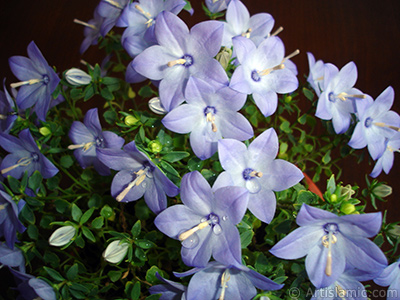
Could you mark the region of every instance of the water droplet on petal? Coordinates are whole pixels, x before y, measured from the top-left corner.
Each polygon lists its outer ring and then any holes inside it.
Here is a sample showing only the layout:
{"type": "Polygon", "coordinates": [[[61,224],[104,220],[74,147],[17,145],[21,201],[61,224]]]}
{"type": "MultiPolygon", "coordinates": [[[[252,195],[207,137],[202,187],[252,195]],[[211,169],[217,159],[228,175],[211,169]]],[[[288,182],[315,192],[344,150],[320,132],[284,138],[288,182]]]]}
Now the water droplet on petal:
{"type": "Polygon", "coordinates": [[[208,218],[204,217],[199,221],[202,223],[206,221],[208,220],[206,219],[208,218]]]}
{"type": "Polygon", "coordinates": [[[221,234],[222,230],[222,227],[218,224],[217,224],[213,226],[213,230],[214,234],[218,235],[221,234]]]}
{"type": "Polygon", "coordinates": [[[229,216],[223,216],[222,219],[223,221],[227,221],[228,217],[229,216]]]}
{"type": "Polygon", "coordinates": [[[143,188],[146,188],[147,184],[148,183],[144,182],[141,184],[143,188]]]}
{"type": "Polygon", "coordinates": [[[247,180],[245,185],[248,190],[251,194],[254,194],[259,192],[261,188],[261,186],[259,182],[260,181],[255,178],[254,179],[248,180],[247,180]]]}
{"type": "Polygon", "coordinates": [[[187,238],[183,241],[182,242],[182,246],[188,249],[191,249],[195,247],[199,244],[199,237],[197,233],[193,233],[192,235],[187,238]]]}

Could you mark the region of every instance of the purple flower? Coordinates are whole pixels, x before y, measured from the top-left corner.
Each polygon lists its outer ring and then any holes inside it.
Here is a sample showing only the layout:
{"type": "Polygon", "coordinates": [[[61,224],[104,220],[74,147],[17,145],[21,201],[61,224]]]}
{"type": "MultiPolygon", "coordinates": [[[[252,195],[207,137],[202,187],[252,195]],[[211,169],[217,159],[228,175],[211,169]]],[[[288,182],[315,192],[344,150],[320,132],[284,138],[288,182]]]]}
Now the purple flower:
{"type": "Polygon", "coordinates": [[[400,260],[399,260],[395,262],[394,262],[384,269],[382,273],[376,278],[374,280],[375,283],[381,286],[389,286],[387,296],[387,300],[398,299],[399,299],[400,295],[400,260]]]}
{"type": "Polygon", "coordinates": [[[40,151],[28,128],[19,132],[19,139],[8,134],[0,133],[0,144],[3,149],[10,153],[3,160],[0,167],[2,175],[9,175],[17,179],[20,179],[25,171],[27,171],[29,177],[32,173],[37,170],[42,174],[43,178],[50,178],[57,174],[58,170],[40,151]]]}
{"type": "Polygon", "coordinates": [[[276,199],[274,191],[281,191],[289,188],[299,182],[303,177],[301,170],[294,165],[286,161],[279,159],[275,159],[279,149],[278,137],[273,128],[267,130],[256,138],[247,148],[245,144],[233,139],[223,139],[218,142],[218,149],[219,159],[224,170],[218,177],[213,187],[214,190],[224,186],[238,186],[247,188],[249,192],[249,199],[248,208],[257,218],[264,222],[269,223],[273,218],[276,207],[276,199]]]}
{"type": "Polygon", "coordinates": [[[146,155],[137,149],[134,141],[133,141],[124,146],[123,150],[106,148],[97,148],[97,157],[107,166],[112,169],[120,171],[114,177],[111,188],[111,194],[120,202],[128,202],[138,200],[143,196],[149,208],[156,214],[163,210],[167,207],[167,201],[166,194],[170,197],[176,196],[179,192],[179,190],[146,155]]]}
{"type": "MultiPolygon", "coordinates": [[[[333,126],[336,133],[339,134],[344,133],[349,128],[351,119],[351,114],[356,112],[355,107],[355,99],[364,99],[367,97],[362,92],[354,88],[353,87],[357,79],[357,68],[353,61],[343,67],[339,72],[336,67],[330,64],[325,68],[324,77],[324,90],[319,98],[316,111],[316,116],[324,120],[332,120],[333,126]]],[[[365,100],[356,100],[360,102],[365,100]]]]}
{"type": "Polygon", "coordinates": [[[96,149],[101,148],[110,148],[121,149],[125,142],[123,138],[110,131],[102,131],[98,115],[98,111],[96,107],[87,111],[84,119],[84,123],[78,121],[74,121],[71,126],[69,133],[70,138],[74,144],[68,147],[69,150],[75,149],[74,154],[82,168],[85,168],[94,165],[94,167],[99,174],[103,176],[111,175],[109,168],[98,159],[96,155],[96,149]]]}
{"type": "MultiPolygon", "coordinates": [[[[16,234],[17,230],[20,233],[24,232],[26,228],[23,225],[18,218],[18,215],[20,210],[16,203],[12,200],[11,196],[4,192],[5,191],[0,190],[0,237],[4,237],[7,245],[9,249],[14,249],[14,245],[17,239],[16,234]]],[[[22,209],[21,205],[25,202],[21,200],[20,208],[22,209]]]]}
{"type": "Polygon", "coordinates": [[[256,287],[257,288],[268,291],[281,289],[283,285],[274,282],[268,278],[247,267],[242,265],[234,266],[226,266],[218,262],[213,261],[208,263],[205,268],[195,268],[183,273],[175,273],[175,276],[182,277],[194,274],[189,283],[186,295],[188,299],[226,299],[233,300],[252,299],[257,293],[256,287]]]}
{"type": "Polygon", "coordinates": [[[15,270],[10,268],[10,270],[13,274],[17,284],[18,284],[17,288],[21,295],[17,299],[31,300],[33,299],[52,300],[56,300],[56,295],[54,290],[48,283],[43,280],[34,277],[34,276],[21,272],[15,270]]]}
{"type": "Polygon", "coordinates": [[[357,106],[357,113],[359,121],[356,126],[348,145],[356,149],[361,149],[367,146],[371,157],[375,160],[382,155],[386,148],[385,138],[390,138],[399,130],[400,124],[400,116],[395,112],[390,110],[393,104],[394,98],[394,91],[392,87],[388,87],[377,97],[375,101],[370,97],[356,102],[357,106]]]}
{"type": "Polygon", "coordinates": [[[270,14],[264,13],[259,13],[251,17],[245,5],[240,0],[231,0],[228,6],[226,14],[226,23],[224,23],[224,32],[222,45],[229,48],[232,47],[232,38],[239,36],[245,37],[253,41],[257,46],[268,37],[274,25],[274,19],[270,14]]]}
{"type": "Polygon", "coordinates": [[[245,95],[237,92],[227,87],[216,90],[214,86],[198,78],[190,78],[185,91],[186,104],[181,105],[169,112],[162,120],[163,125],[170,130],[181,134],[190,132],[190,144],[196,156],[203,160],[212,156],[217,151],[217,143],[222,137],[227,138],[234,138],[242,141],[253,137],[253,130],[250,124],[246,118],[238,112],[242,107],[246,99],[245,95]]]}
{"type": "Polygon", "coordinates": [[[160,99],[165,109],[170,111],[184,101],[183,93],[189,78],[193,76],[206,80],[212,80],[221,84],[221,86],[228,85],[228,78],[223,68],[219,62],[213,58],[220,50],[223,31],[223,24],[216,21],[208,21],[199,23],[190,30],[182,20],[171,12],[164,11],[158,15],[155,27],[155,35],[159,45],[155,45],[148,48],[138,55],[133,61],[132,66],[135,71],[141,75],[153,80],[160,81],[159,87],[160,99]]]}
{"type": "Polygon", "coordinates": [[[174,282],[163,278],[157,273],[156,272],[156,277],[161,281],[165,284],[163,284],[155,285],[149,288],[150,295],[151,294],[161,294],[159,300],[186,300],[186,295],[187,287],[179,283],[174,282]]]}
{"type": "Polygon", "coordinates": [[[309,64],[309,68],[310,72],[308,77],[307,80],[316,93],[318,97],[319,97],[324,88],[324,81],[325,65],[323,61],[321,60],[315,61],[315,59],[312,53],[308,52],[307,51],[307,55],[309,64]]]}
{"type": "Polygon", "coordinates": [[[241,249],[239,232],[235,225],[241,221],[247,208],[248,194],[246,189],[239,187],[227,187],[219,189],[213,192],[205,178],[197,171],[183,175],[181,186],[181,195],[182,205],[175,205],[166,209],[157,216],[154,222],[159,230],[170,237],[182,241],[182,246],[181,253],[183,262],[188,266],[205,267],[210,259],[211,255],[218,261],[227,265],[241,265],[241,249]]]}
{"type": "Polygon", "coordinates": [[[298,86],[298,81],[295,75],[292,71],[285,67],[285,63],[288,57],[284,57],[284,46],[281,40],[276,37],[271,37],[263,41],[258,47],[249,39],[242,37],[236,37],[233,41],[234,47],[236,51],[238,60],[240,64],[234,72],[231,79],[230,87],[237,91],[248,95],[252,95],[257,106],[264,116],[269,116],[274,113],[277,107],[278,99],[277,93],[283,94],[293,92],[298,86]]]}
{"type": "Polygon", "coordinates": [[[21,82],[11,84],[12,88],[20,87],[16,98],[16,102],[19,108],[24,110],[30,107],[34,106],[34,110],[40,120],[45,121],[46,115],[49,109],[52,98],[52,94],[56,88],[60,80],[55,71],[51,68],[34,42],[32,40],[27,49],[29,58],[20,56],[14,56],[9,59],[10,67],[13,73],[21,82]]]}
{"type": "Polygon", "coordinates": [[[376,178],[382,171],[382,170],[387,174],[389,173],[393,165],[394,159],[394,152],[399,152],[400,150],[400,133],[396,133],[394,136],[389,139],[386,139],[385,143],[386,147],[384,152],[378,159],[375,164],[375,166],[373,170],[370,175],[371,177],[376,178]]]}
{"type": "Polygon", "coordinates": [[[215,13],[223,11],[223,10],[227,9],[227,7],[231,1],[232,0],[205,0],[205,3],[208,9],[211,13],[215,13]]]}
{"type": "Polygon", "coordinates": [[[5,80],[4,78],[3,84],[4,92],[0,91],[0,132],[9,133],[9,132],[14,124],[15,120],[17,119],[17,115],[14,109],[15,105],[13,100],[7,90],[5,84],[5,80]]]}
{"type": "Polygon", "coordinates": [[[101,0],[99,4],[96,9],[99,15],[104,18],[103,22],[101,24],[100,33],[104,38],[110,30],[115,26],[123,11],[130,1],[128,0],[101,0]]]}
{"type": "Polygon", "coordinates": [[[84,37],[85,37],[80,47],[80,53],[82,54],[88,49],[90,45],[95,45],[98,43],[98,39],[100,36],[100,30],[103,23],[104,19],[98,12],[98,8],[96,8],[94,12],[94,14],[93,19],[89,20],[88,22],[84,22],[74,18],[74,22],[81,25],[85,26],[84,31],[84,37]]]}
{"type": "Polygon", "coordinates": [[[11,268],[18,268],[21,272],[25,272],[25,260],[21,250],[17,248],[12,249],[7,246],[6,243],[0,243],[0,261],[1,267],[5,265],[11,268]]]}
{"type": "Polygon", "coordinates": [[[366,273],[372,274],[376,276],[386,267],[387,263],[386,257],[377,245],[368,239],[379,232],[382,220],[381,213],[373,213],[358,215],[351,215],[337,216],[333,213],[316,208],[304,204],[297,216],[296,222],[300,227],[292,232],[274,246],[270,251],[274,255],[280,258],[287,259],[296,259],[306,256],[306,261],[305,261],[307,273],[314,286],[318,289],[327,287],[335,283],[344,272],[346,268],[355,268],[366,273]]]}

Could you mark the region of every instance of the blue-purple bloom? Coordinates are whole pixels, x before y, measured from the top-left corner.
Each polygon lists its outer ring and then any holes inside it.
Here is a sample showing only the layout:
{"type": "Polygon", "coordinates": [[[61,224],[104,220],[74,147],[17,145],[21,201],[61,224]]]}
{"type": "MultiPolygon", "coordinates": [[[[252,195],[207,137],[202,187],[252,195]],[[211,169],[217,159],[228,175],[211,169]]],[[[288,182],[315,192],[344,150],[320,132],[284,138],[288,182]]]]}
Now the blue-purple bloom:
{"type": "Polygon", "coordinates": [[[175,273],[175,276],[182,277],[194,274],[189,283],[186,295],[187,299],[222,299],[237,300],[252,299],[257,293],[256,288],[267,291],[281,289],[284,284],[278,284],[266,277],[251,269],[243,265],[233,266],[227,266],[215,261],[213,261],[208,263],[206,267],[202,268],[195,268],[183,273],[175,273]]]}
{"type": "MultiPolygon", "coordinates": [[[[146,49],[133,60],[131,67],[139,74],[153,80],[160,81],[159,87],[160,99],[165,109],[170,111],[184,101],[183,94],[190,76],[194,76],[209,81],[214,81],[220,84],[221,86],[228,85],[228,78],[226,73],[222,66],[214,57],[219,51],[221,46],[223,30],[223,24],[217,21],[208,21],[199,23],[193,27],[190,31],[184,22],[174,14],[168,11],[164,11],[158,15],[155,27],[155,35],[159,45],[155,45],[146,49]]],[[[127,75],[130,70],[132,68],[128,68],[127,75]]]]}
{"type": "Polygon", "coordinates": [[[173,206],[166,209],[157,216],[154,222],[159,230],[170,237],[182,241],[182,246],[181,253],[183,262],[188,266],[205,267],[209,261],[212,255],[214,259],[226,265],[230,265],[241,266],[241,248],[239,232],[235,225],[241,221],[247,208],[248,197],[248,193],[246,189],[239,187],[224,187],[213,192],[206,179],[197,171],[183,175],[181,186],[181,199],[183,204],[173,206]]]}
{"type": "Polygon", "coordinates": [[[301,209],[297,216],[296,222],[300,227],[292,232],[274,246],[270,251],[274,255],[283,259],[297,259],[306,256],[306,269],[310,280],[317,289],[328,287],[335,283],[344,272],[346,268],[352,268],[377,276],[387,265],[386,257],[377,245],[368,239],[378,233],[381,227],[382,217],[381,213],[371,213],[359,215],[350,215],[338,216],[330,212],[326,211],[303,204],[301,209]]]}
{"type": "Polygon", "coordinates": [[[244,4],[238,0],[231,0],[228,6],[226,14],[226,24],[224,21],[224,33],[222,45],[229,48],[232,47],[232,38],[239,36],[245,37],[253,41],[257,46],[269,36],[274,24],[274,19],[269,13],[259,13],[250,17],[249,12],[244,4]]]}
{"type": "Polygon", "coordinates": [[[374,280],[375,283],[381,286],[389,286],[387,294],[387,300],[390,300],[399,299],[400,295],[400,260],[399,260],[395,262],[394,262],[384,269],[382,273],[376,278],[374,280]]]}
{"type": "Polygon", "coordinates": [[[85,168],[93,165],[96,170],[99,174],[104,176],[111,175],[109,168],[98,159],[96,155],[96,149],[101,148],[110,148],[121,149],[125,142],[123,138],[110,131],[102,131],[97,108],[94,108],[87,111],[83,123],[78,121],[74,121],[71,126],[69,133],[69,137],[74,144],[68,147],[70,150],[75,149],[74,154],[82,168],[85,168]]]}
{"type": "Polygon", "coordinates": [[[155,285],[149,288],[150,295],[151,294],[161,294],[159,300],[186,300],[186,297],[187,287],[179,283],[174,282],[170,280],[165,279],[162,277],[157,273],[156,272],[156,277],[165,284],[161,284],[155,285]]]}
{"type": "Polygon", "coordinates": [[[25,260],[22,251],[18,248],[13,248],[13,249],[7,246],[6,243],[1,242],[0,245],[0,263],[1,267],[5,265],[11,268],[18,268],[19,271],[24,272],[25,272],[25,260]]]}
{"type": "Polygon", "coordinates": [[[96,9],[96,10],[101,17],[105,19],[103,21],[101,24],[100,33],[104,38],[110,30],[115,26],[123,11],[130,1],[128,0],[101,0],[99,4],[96,9]]]}
{"type": "Polygon", "coordinates": [[[123,150],[119,149],[101,148],[97,148],[97,157],[107,166],[112,169],[119,171],[115,176],[112,182],[111,189],[111,194],[120,202],[128,202],[140,199],[143,195],[147,205],[156,214],[167,208],[167,200],[166,195],[173,197],[179,193],[179,190],[173,182],[143,153],[138,150],[133,140],[124,146],[123,150]]]}
{"type": "Polygon", "coordinates": [[[0,169],[3,176],[9,175],[17,179],[20,179],[25,171],[28,173],[28,176],[32,175],[34,171],[38,170],[42,174],[43,178],[50,178],[57,174],[58,170],[40,151],[28,128],[21,131],[18,138],[8,134],[0,133],[0,144],[3,149],[10,153],[5,157],[1,163],[0,169]]]}
{"type": "Polygon", "coordinates": [[[10,268],[10,270],[13,274],[17,284],[17,288],[20,294],[16,300],[30,300],[34,299],[51,300],[56,300],[56,295],[54,290],[48,283],[41,279],[37,278],[29,274],[15,270],[10,268]]]}
{"type": "Polygon", "coordinates": [[[400,133],[396,133],[394,136],[389,139],[386,139],[385,144],[386,144],[386,148],[382,155],[379,157],[375,164],[375,166],[373,170],[370,175],[370,176],[375,178],[376,177],[382,172],[382,170],[387,174],[389,173],[393,165],[394,159],[394,152],[399,152],[400,150],[400,133]]]}
{"type": "Polygon", "coordinates": [[[287,189],[296,184],[304,177],[301,170],[294,165],[286,161],[279,159],[275,159],[278,153],[279,147],[278,136],[272,127],[264,132],[251,142],[248,149],[245,144],[233,139],[223,139],[218,142],[218,149],[219,159],[224,170],[218,177],[213,187],[214,190],[224,186],[238,186],[245,187],[249,192],[249,199],[248,208],[257,218],[264,222],[269,223],[273,218],[276,207],[276,199],[274,191],[281,191],[287,189]]]}
{"type": "Polygon", "coordinates": [[[385,142],[386,138],[390,138],[394,136],[399,129],[400,125],[400,116],[395,112],[390,110],[393,104],[394,98],[394,91],[392,87],[388,87],[377,97],[375,101],[370,97],[356,102],[357,106],[357,113],[359,121],[356,126],[348,145],[356,149],[361,149],[367,146],[371,157],[375,160],[381,156],[387,147],[385,142]]]}
{"type": "Polygon", "coordinates": [[[0,191],[0,237],[4,237],[7,245],[9,249],[14,249],[14,245],[17,239],[16,232],[22,233],[26,229],[20,221],[18,217],[19,213],[23,206],[24,202],[23,200],[19,200],[21,201],[19,206],[14,202],[10,195],[1,190],[0,191]]]}
{"type": "Polygon", "coordinates": [[[227,7],[231,1],[232,0],[205,0],[205,3],[208,9],[211,13],[215,13],[223,11],[223,10],[227,9],[227,7]]]}
{"type": "Polygon", "coordinates": [[[4,92],[0,91],[0,132],[9,133],[17,117],[16,113],[14,109],[15,105],[14,102],[6,88],[5,84],[5,80],[4,78],[3,84],[4,92]]]}
{"type": "Polygon", "coordinates": [[[349,62],[339,71],[332,64],[328,64],[324,71],[324,86],[323,91],[319,98],[316,111],[316,116],[324,120],[332,120],[333,126],[336,133],[339,134],[344,133],[349,128],[351,120],[351,114],[356,112],[356,101],[363,101],[366,97],[362,92],[354,88],[353,87],[357,79],[357,68],[354,62],[349,62]]]}
{"type": "Polygon", "coordinates": [[[242,107],[246,100],[246,96],[233,90],[228,87],[218,89],[210,83],[194,77],[190,77],[185,92],[185,97],[187,104],[183,104],[174,109],[167,114],[162,121],[163,125],[170,130],[182,134],[190,132],[190,144],[196,156],[203,160],[212,156],[217,150],[217,141],[223,138],[234,138],[242,141],[253,137],[253,130],[248,120],[238,112],[242,107]]]}
{"type": "Polygon", "coordinates": [[[288,59],[284,57],[284,46],[281,40],[277,37],[271,37],[263,41],[258,47],[249,39],[242,37],[236,37],[233,39],[234,49],[236,50],[237,58],[240,64],[234,72],[231,79],[230,87],[237,91],[248,95],[252,94],[255,103],[265,117],[273,114],[277,108],[278,100],[277,93],[283,94],[293,92],[298,86],[298,81],[294,73],[285,66],[285,61],[288,59]]]}
{"type": "Polygon", "coordinates": [[[19,108],[24,110],[33,106],[38,118],[43,121],[45,121],[47,112],[48,112],[52,98],[52,94],[60,81],[59,77],[51,67],[50,67],[35,43],[32,40],[27,49],[29,58],[20,56],[14,56],[9,59],[9,64],[13,73],[21,82],[10,84],[14,88],[19,87],[18,93],[16,98],[16,102],[19,108]]]}
{"type": "Polygon", "coordinates": [[[84,22],[76,19],[73,21],[76,23],[85,26],[84,31],[84,37],[85,37],[81,44],[80,49],[80,53],[82,54],[88,49],[90,45],[96,45],[100,36],[100,30],[103,23],[104,19],[98,12],[98,8],[96,8],[94,12],[94,14],[93,19],[89,20],[88,22],[84,22]]]}

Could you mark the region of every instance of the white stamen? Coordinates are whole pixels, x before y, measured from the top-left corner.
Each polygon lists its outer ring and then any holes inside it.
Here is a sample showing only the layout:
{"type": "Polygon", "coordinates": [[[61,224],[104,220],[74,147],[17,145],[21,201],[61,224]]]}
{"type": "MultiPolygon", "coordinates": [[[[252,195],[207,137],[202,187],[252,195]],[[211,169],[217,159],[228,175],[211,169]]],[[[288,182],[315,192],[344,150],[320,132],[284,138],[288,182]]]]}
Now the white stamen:
{"type": "Polygon", "coordinates": [[[33,158],[29,158],[25,157],[18,160],[17,164],[11,166],[7,168],[1,170],[1,174],[4,174],[20,166],[25,166],[29,165],[33,158]]]}
{"type": "Polygon", "coordinates": [[[332,255],[331,251],[332,243],[332,238],[333,234],[330,230],[329,234],[328,247],[327,261],[326,264],[325,273],[327,276],[331,276],[332,274],[332,255]]]}
{"type": "Polygon", "coordinates": [[[143,10],[139,5],[135,5],[135,8],[140,11],[143,15],[147,17],[151,17],[151,14],[143,10]]]}
{"type": "Polygon", "coordinates": [[[240,35],[247,38],[250,38],[251,32],[252,32],[252,28],[250,28],[245,32],[240,35]]]}
{"type": "Polygon", "coordinates": [[[103,1],[108,3],[115,7],[116,8],[120,9],[122,10],[123,8],[119,3],[113,0],[103,0],[103,1]]]}
{"type": "Polygon", "coordinates": [[[215,3],[219,1],[220,0],[212,0],[213,3],[215,3]]]}
{"type": "Polygon", "coordinates": [[[212,131],[215,132],[217,132],[217,127],[215,123],[215,117],[210,111],[208,114],[207,112],[206,120],[207,122],[211,122],[212,127],[212,131]]]}
{"type": "Polygon", "coordinates": [[[182,64],[186,63],[186,60],[182,58],[180,59],[176,59],[178,60],[171,61],[167,63],[168,67],[172,67],[179,64],[180,65],[184,65],[182,64]]]}
{"type": "Polygon", "coordinates": [[[69,145],[68,148],[69,150],[73,150],[81,148],[83,148],[83,151],[87,151],[95,142],[87,142],[89,143],[85,143],[76,145],[72,144],[74,145],[69,145]]]}
{"type": "Polygon", "coordinates": [[[91,28],[95,30],[98,28],[92,24],[90,24],[86,22],[82,21],[78,19],[74,19],[73,22],[80,25],[84,25],[83,26],[91,28]]]}
{"type": "Polygon", "coordinates": [[[346,295],[346,290],[341,287],[341,286],[336,283],[335,287],[336,293],[338,296],[339,297],[343,300],[347,300],[345,299],[346,295]]]}
{"type": "Polygon", "coordinates": [[[279,33],[283,31],[283,29],[284,29],[281,25],[276,31],[270,34],[270,36],[275,36],[279,34],[279,33]]]}
{"type": "Polygon", "coordinates": [[[317,81],[322,81],[324,78],[324,76],[322,76],[316,79],[314,80],[317,81]]]}
{"type": "Polygon", "coordinates": [[[338,93],[337,98],[338,98],[342,100],[342,101],[346,101],[348,98],[352,98],[365,99],[366,97],[365,95],[361,94],[352,94],[350,95],[344,92],[343,92],[339,94],[338,93]]]}
{"type": "Polygon", "coordinates": [[[221,279],[221,288],[222,288],[220,296],[218,299],[219,300],[224,300],[226,291],[226,287],[227,289],[228,287],[226,283],[230,280],[230,274],[229,269],[226,269],[224,273],[222,274],[221,279]]]}
{"type": "Polygon", "coordinates": [[[252,171],[249,175],[252,177],[256,177],[261,178],[263,175],[263,173],[258,171],[252,171]]]}
{"type": "Polygon", "coordinates": [[[272,68],[266,69],[262,71],[259,71],[258,73],[260,76],[264,76],[269,74],[273,71],[274,71],[278,70],[283,69],[285,68],[284,64],[280,64],[272,68]]]}
{"type": "Polygon", "coordinates": [[[7,119],[7,115],[0,114],[0,120],[6,120],[7,119]]]}
{"type": "Polygon", "coordinates": [[[400,154],[400,149],[396,149],[390,146],[387,146],[387,150],[391,151],[392,152],[399,152],[400,154]]]}
{"type": "Polygon", "coordinates": [[[197,231],[207,227],[211,222],[210,220],[206,221],[205,221],[190,229],[180,234],[178,238],[180,241],[184,241],[197,231]]]}
{"type": "Polygon", "coordinates": [[[42,79],[31,79],[26,81],[14,83],[13,83],[9,85],[13,88],[15,88],[25,85],[30,85],[38,83],[42,81],[42,79]]]}
{"type": "Polygon", "coordinates": [[[373,123],[373,124],[379,127],[383,127],[384,129],[384,127],[400,132],[400,128],[395,126],[384,124],[386,123],[380,122],[377,122],[373,123]]]}
{"type": "Polygon", "coordinates": [[[116,198],[116,199],[118,202],[122,201],[132,188],[139,185],[143,182],[146,177],[148,170],[147,166],[145,169],[142,169],[134,173],[137,175],[135,179],[131,182],[128,185],[116,198]]]}
{"type": "Polygon", "coordinates": [[[300,53],[300,50],[298,49],[296,50],[287,56],[283,58],[285,59],[282,60],[282,64],[283,63],[287,60],[291,59],[292,58],[300,53]]]}
{"type": "Polygon", "coordinates": [[[7,203],[0,205],[0,211],[5,209],[8,205],[10,203],[7,203]]]}
{"type": "Polygon", "coordinates": [[[146,22],[144,23],[146,24],[148,28],[152,25],[153,19],[150,19],[146,22]]]}

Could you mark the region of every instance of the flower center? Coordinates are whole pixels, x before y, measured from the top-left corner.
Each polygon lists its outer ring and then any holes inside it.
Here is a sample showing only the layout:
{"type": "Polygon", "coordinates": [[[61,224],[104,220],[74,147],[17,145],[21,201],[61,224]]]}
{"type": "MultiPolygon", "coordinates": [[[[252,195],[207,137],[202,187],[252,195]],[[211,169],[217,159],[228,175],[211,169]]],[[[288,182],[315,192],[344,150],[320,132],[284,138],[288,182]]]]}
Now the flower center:
{"type": "Polygon", "coordinates": [[[261,79],[261,77],[259,73],[257,72],[259,71],[253,70],[251,73],[251,79],[256,82],[259,82],[261,79]]]}
{"type": "Polygon", "coordinates": [[[335,103],[336,101],[336,97],[333,92],[331,92],[328,94],[328,98],[330,102],[335,103]]]}
{"type": "Polygon", "coordinates": [[[32,154],[31,152],[31,157],[33,161],[33,162],[37,162],[39,159],[39,155],[38,154],[33,152],[32,154]]]}
{"type": "Polygon", "coordinates": [[[97,147],[104,147],[104,139],[100,137],[97,137],[95,141],[97,147]]]}
{"type": "Polygon", "coordinates": [[[335,236],[339,231],[338,225],[335,223],[328,223],[323,226],[324,231],[328,234],[322,237],[322,243],[325,248],[328,248],[327,260],[326,262],[325,273],[328,277],[332,275],[332,245],[336,243],[337,241],[337,237],[335,236]]]}
{"type": "Polygon", "coordinates": [[[251,38],[250,37],[252,30],[252,28],[248,28],[250,29],[246,29],[248,30],[244,32],[240,35],[247,38],[251,38]]]}
{"type": "Polygon", "coordinates": [[[370,117],[369,117],[365,120],[364,125],[365,127],[369,128],[373,123],[373,119],[370,117]]]}
{"type": "Polygon", "coordinates": [[[204,114],[206,117],[206,121],[211,123],[212,130],[213,132],[217,132],[217,127],[215,123],[215,115],[217,111],[215,107],[211,106],[207,106],[204,110],[204,114]]]}
{"type": "Polygon", "coordinates": [[[47,85],[50,81],[49,76],[47,75],[43,75],[43,79],[42,80],[45,85],[47,85]]]}
{"type": "Polygon", "coordinates": [[[187,68],[194,64],[194,60],[192,56],[190,56],[192,55],[186,54],[179,59],[172,61],[170,61],[167,63],[168,67],[172,67],[176,65],[182,65],[187,68]]]}
{"type": "Polygon", "coordinates": [[[242,174],[243,178],[247,181],[247,180],[251,180],[255,178],[256,177],[260,178],[264,175],[262,174],[264,173],[256,171],[250,168],[246,168],[243,172],[242,174]]]}

